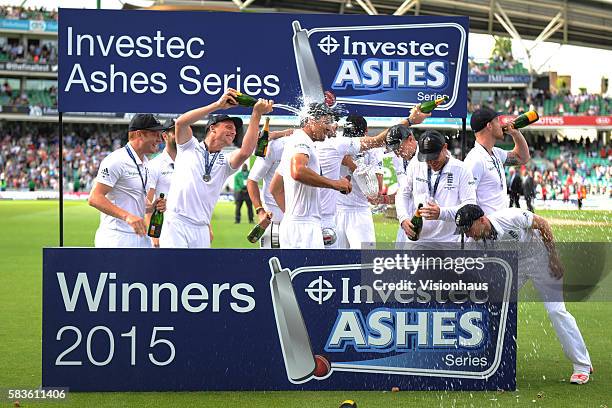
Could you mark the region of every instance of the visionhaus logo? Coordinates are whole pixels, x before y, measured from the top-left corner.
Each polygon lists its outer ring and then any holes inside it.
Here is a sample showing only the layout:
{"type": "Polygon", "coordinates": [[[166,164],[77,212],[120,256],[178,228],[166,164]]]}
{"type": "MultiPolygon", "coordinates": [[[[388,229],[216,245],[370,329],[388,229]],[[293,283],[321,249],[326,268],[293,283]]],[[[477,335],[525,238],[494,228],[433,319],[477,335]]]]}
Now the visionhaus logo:
{"type": "MultiPolygon", "coordinates": [[[[485,274],[493,286],[496,281],[504,303],[482,302],[482,294],[467,292],[463,295],[436,290],[403,291],[379,290],[362,282],[362,271],[373,266],[357,264],[302,267],[292,271],[281,266],[277,257],[268,260],[272,275],[270,286],[279,338],[289,382],[298,384],[314,380],[324,380],[337,372],[371,373],[475,379],[487,379],[497,372],[501,362],[512,278],[512,271],[508,264],[497,258],[490,258],[484,261],[489,267],[485,274]]],[[[429,279],[429,272],[418,279],[429,279]]],[[[466,280],[467,273],[460,278],[466,280]]]]}
{"type": "Polygon", "coordinates": [[[466,75],[463,64],[467,35],[461,24],[451,23],[383,25],[338,27],[323,27],[303,29],[299,21],[293,21],[294,34],[293,41],[297,69],[305,102],[323,101],[325,91],[332,91],[338,103],[409,108],[422,102],[447,96],[450,100],[437,108],[440,110],[449,110],[457,103],[460,78],[466,75]]]}

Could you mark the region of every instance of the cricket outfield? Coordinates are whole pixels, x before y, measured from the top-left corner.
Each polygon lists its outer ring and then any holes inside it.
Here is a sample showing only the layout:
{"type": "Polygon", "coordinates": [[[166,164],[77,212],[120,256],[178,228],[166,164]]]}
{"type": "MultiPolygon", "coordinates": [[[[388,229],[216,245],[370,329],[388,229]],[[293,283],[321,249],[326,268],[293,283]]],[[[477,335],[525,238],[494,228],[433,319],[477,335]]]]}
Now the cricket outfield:
{"type": "MultiPolygon", "coordinates": [[[[612,404],[612,353],[608,335],[612,312],[612,299],[604,297],[610,287],[612,277],[609,273],[600,284],[605,293],[594,301],[569,303],[568,308],[576,318],[584,336],[595,367],[591,382],[584,386],[569,386],[571,365],[565,358],[542,305],[535,302],[520,302],[518,319],[517,392],[404,392],[394,393],[383,391],[343,392],[236,392],[130,393],[71,393],[65,406],[183,406],[216,407],[228,404],[259,407],[337,407],[343,399],[354,399],[360,407],[429,405],[442,407],[463,406],[486,407],[508,406],[603,407],[612,404]]],[[[6,389],[33,389],[41,384],[41,295],[42,247],[57,246],[58,239],[57,220],[57,201],[2,201],[0,205],[0,218],[5,229],[0,241],[0,311],[2,326],[0,333],[0,388],[3,393],[2,404],[13,405],[6,397],[6,389]]],[[[612,212],[543,211],[539,213],[551,221],[558,241],[612,242],[612,212]]],[[[91,246],[98,221],[98,213],[83,202],[67,202],[65,209],[65,246],[91,246]]],[[[213,217],[214,247],[232,247],[255,248],[245,239],[251,225],[233,223],[233,204],[220,202],[213,217]]],[[[395,222],[376,216],[377,237],[380,242],[392,241],[397,230],[395,222]]],[[[20,406],[32,406],[38,404],[23,400],[20,406]]],[[[607,258],[606,271],[610,269],[611,261],[607,258]]],[[[532,290],[530,286],[524,289],[527,294],[532,290]]]]}

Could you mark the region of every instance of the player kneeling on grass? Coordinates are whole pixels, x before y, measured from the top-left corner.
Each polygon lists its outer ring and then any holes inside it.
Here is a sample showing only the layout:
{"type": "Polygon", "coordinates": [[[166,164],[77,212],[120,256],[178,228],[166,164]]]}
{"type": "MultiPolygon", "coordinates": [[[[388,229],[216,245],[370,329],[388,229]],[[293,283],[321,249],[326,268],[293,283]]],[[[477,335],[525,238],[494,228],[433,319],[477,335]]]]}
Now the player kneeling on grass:
{"type": "Polygon", "coordinates": [[[574,371],[569,381],[573,384],[584,384],[588,382],[592,367],[590,358],[585,343],[574,318],[566,309],[563,297],[563,278],[564,270],[555,247],[554,239],[551,227],[545,219],[528,211],[515,208],[509,208],[486,215],[478,205],[468,204],[458,210],[455,219],[457,231],[477,241],[499,241],[529,243],[529,245],[519,249],[519,263],[518,286],[519,290],[529,278],[541,297],[566,356],[573,363],[574,371]]]}
{"type": "Polygon", "coordinates": [[[231,145],[242,130],[242,119],[226,115],[215,115],[209,119],[204,140],[199,143],[194,136],[190,126],[215,111],[237,106],[236,91],[230,87],[219,100],[209,105],[184,113],[175,122],[175,130],[177,153],[174,173],[168,197],[168,209],[160,239],[160,247],[197,248],[210,248],[210,232],[209,227],[213,209],[219,198],[221,190],[227,178],[236,172],[252,154],[257,144],[259,123],[262,115],[272,111],[272,101],[260,99],[255,105],[241,147],[227,156],[222,153],[222,149],[231,145]]]}

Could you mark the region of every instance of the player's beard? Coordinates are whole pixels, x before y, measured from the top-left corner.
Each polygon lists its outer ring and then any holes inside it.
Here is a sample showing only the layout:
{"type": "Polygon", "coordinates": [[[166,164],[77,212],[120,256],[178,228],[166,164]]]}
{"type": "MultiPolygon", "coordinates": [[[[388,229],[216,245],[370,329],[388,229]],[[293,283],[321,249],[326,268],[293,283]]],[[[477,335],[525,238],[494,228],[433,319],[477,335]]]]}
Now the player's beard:
{"type": "Polygon", "coordinates": [[[168,146],[170,150],[174,151],[178,150],[177,149],[176,139],[174,137],[168,140],[168,146]]]}

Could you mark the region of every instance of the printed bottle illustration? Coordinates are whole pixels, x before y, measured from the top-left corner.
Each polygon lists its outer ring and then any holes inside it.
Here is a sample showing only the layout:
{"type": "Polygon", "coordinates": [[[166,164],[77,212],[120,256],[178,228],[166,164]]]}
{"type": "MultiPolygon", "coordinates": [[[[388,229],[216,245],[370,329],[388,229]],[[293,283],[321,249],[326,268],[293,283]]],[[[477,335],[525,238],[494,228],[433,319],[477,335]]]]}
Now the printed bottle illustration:
{"type": "Polygon", "coordinates": [[[287,373],[290,380],[296,382],[306,379],[312,375],[316,366],[310,340],[292,284],[289,269],[282,269],[278,258],[274,257],[268,260],[272,274],[271,287],[273,303],[279,336],[287,373]]]}
{"type": "Polygon", "coordinates": [[[294,31],[293,44],[296,63],[305,106],[315,102],[319,103],[324,101],[325,99],[322,83],[317,65],[309,41],[307,30],[303,29],[298,21],[293,21],[292,26],[294,31]]]}

